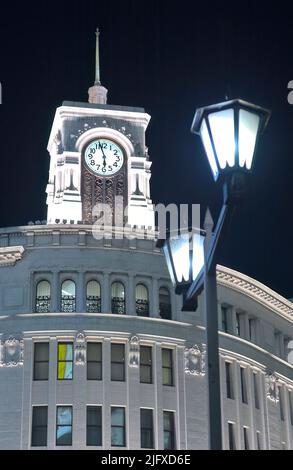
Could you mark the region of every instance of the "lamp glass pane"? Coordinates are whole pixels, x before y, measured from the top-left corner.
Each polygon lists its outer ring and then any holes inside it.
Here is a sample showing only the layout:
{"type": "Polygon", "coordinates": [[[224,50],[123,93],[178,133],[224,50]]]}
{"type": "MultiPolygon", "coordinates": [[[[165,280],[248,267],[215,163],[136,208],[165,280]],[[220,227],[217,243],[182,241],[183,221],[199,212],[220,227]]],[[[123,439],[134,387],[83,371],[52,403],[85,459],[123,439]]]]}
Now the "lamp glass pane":
{"type": "Polygon", "coordinates": [[[169,240],[171,252],[172,257],[178,283],[189,280],[189,234],[181,234],[176,238],[172,238],[169,240]]]}
{"type": "Polygon", "coordinates": [[[193,280],[195,280],[204,265],[204,237],[201,235],[197,233],[193,234],[193,242],[192,251],[193,249],[192,258],[192,274],[193,280]]]}
{"type": "Polygon", "coordinates": [[[227,164],[232,168],[235,164],[235,147],[234,124],[234,109],[227,109],[225,110],[212,113],[208,117],[212,135],[213,140],[216,152],[219,165],[221,169],[226,169],[227,164]]]}
{"type": "Polygon", "coordinates": [[[256,142],[256,138],[258,133],[260,121],[260,117],[256,114],[245,110],[240,108],[239,115],[239,163],[240,167],[244,167],[245,164],[248,170],[251,169],[255,147],[256,142]]]}
{"type": "Polygon", "coordinates": [[[174,275],[175,273],[173,272],[172,265],[170,258],[169,252],[167,244],[169,242],[166,242],[163,247],[163,250],[167,264],[167,265],[171,280],[174,286],[176,285],[176,281],[174,275]]]}
{"type": "Polygon", "coordinates": [[[208,159],[213,175],[214,179],[217,180],[219,172],[216,160],[208,131],[207,125],[205,119],[203,119],[200,129],[200,134],[205,150],[208,159]]]}

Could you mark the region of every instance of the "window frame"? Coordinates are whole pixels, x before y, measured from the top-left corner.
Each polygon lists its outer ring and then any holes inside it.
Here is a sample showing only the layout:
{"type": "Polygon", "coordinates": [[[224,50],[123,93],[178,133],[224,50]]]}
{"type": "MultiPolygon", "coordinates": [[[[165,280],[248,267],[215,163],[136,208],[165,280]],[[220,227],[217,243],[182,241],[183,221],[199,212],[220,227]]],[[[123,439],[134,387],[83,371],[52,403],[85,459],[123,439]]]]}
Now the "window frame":
{"type": "Polygon", "coordinates": [[[253,379],[254,397],[254,403],[255,409],[260,410],[259,390],[259,378],[257,372],[253,371],[253,379]]]}
{"type": "Polygon", "coordinates": [[[230,362],[229,361],[225,361],[225,371],[226,391],[226,398],[229,399],[233,400],[235,399],[234,390],[234,386],[233,377],[232,372],[233,374],[232,368],[233,364],[230,362]]]}
{"type": "Polygon", "coordinates": [[[86,313],[101,313],[101,302],[102,298],[101,293],[101,285],[100,281],[94,278],[90,278],[86,280],[85,291],[86,303],[85,307],[86,313]],[[98,296],[89,296],[88,293],[88,286],[90,282],[95,282],[97,283],[99,287],[100,295],[98,296]],[[92,302],[97,302],[98,306],[98,309],[94,311],[92,311],[89,307],[88,302],[92,302]],[[90,297],[96,297],[96,299],[90,299],[90,297]]]}
{"type": "Polygon", "coordinates": [[[51,282],[47,279],[45,278],[41,278],[37,280],[35,286],[35,299],[34,312],[37,313],[44,313],[44,314],[52,312],[51,311],[51,298],[52,300],[51,291],[51,282]],[[47,282],[49,286],[49,296],[42,296],[43,297],[47,297],[49,298],[43,300],[47,301],[47,303],[48,309],[44,312],[40,311],[37,307],[38,298],[41,296],[39,296],[38,295],[38,288],[40,283],[42,283],[43,282],[47,282]]]}
{"type": "Polygon", "coordinates": [[[172,320],[172,304],[171,295],[169,287],[165,286],[166,285],[161,285],[158,290],[159,309],[159,316],[163,319],[168,320],[172,320]],[[164,302],[160,302],[160,293],[161,289],[163,289],[167,291],[168,293],[169,302],[168,304],[164,302]],[[162,317],[161,312],[161,305],[169,305],[168,316],[165,316],[164,313],[162,317]]]}
{"type": "Polygon", "coordinates": [[[87,350],[86,359],[87,365],[86,363],[87,369],[87,380],[92,381],[99,381],[103,380],[103,342],[93,341],[87,341],[87,346],[86,344],[87,350]],[[101,346],[100,347],[101,353],[101,360],[89,360],[88,357],[88,346],[93,344],[101,346]],[[100,364],[100,372],[101,370],[100,378],[89,378],[88,369],[88,365],[89,363],[100,364]]]}
{"type": "Polygon", "coordinates": [[[50,349],[50,341],[36,341],[32,344],[34,344],[33,349],[33,381],[48,381],[49,379],[49,371],[50,349]],[[48,346],[48,360],[44,361],[45,360],[36,360],[36,345],[40,345],[38,344],[47,344],[48,346]],[[45,379],[36,379],[36,372],[35,365],[41,363],[46,363],[48,366],[47,374],[47,378],[45,379]]]}
{"type": "MultiPolygon", "coordinates": [[[[111,288],[110,292],[111,296],[111,313],[114,314],[121,315],[125,315],[126,313],[126,290],[124,282],[123,282],[119,280],[113,280],[111,284],[111,288]],[[124,296],[123,294],[123,312],[119,313],[115,312],[113,312],[113,300],[116,299],[120,299],[118,298],[120,297],[114,297],[112,291],[113,285],[115,284],[121,284],[121,285],[123,288],[124,296]]],[[[120,298],[121,299],[122,299],[122,297],[120,298]]]]}
{"type": "Polygon", "coordinates": [[[163,410],[163,438],[164,450],[176,450],[176,437],[175,418],[175,412],[170,410],[163,410]],[[171,430],[165,428],[165,414],[167,414],[170,416],[172,416],[171,425],[171,430]],[[168,447],[167,449],[165,446],[165,435],[166,433],[171,434],[171,448],[168,447]]]}
{"type": "Polygon", "coordinates": [[[139,281],[135,286],[135,306],[136,314],[137,316],[148,317],[150,316],[150,306],[149,293],[149,289],[147,285],[143,282],[139,281]],[[141,286],[146,290],[146,295],[147,299],[146,300],[144,299],[138,298],[137,293],[137,289],[140,285],[141,286]],[[138,304],[140,301],[144,301],[147,308],[145,314],[141,314],[139,311],[139,307],[138,304]]]}
{"type": "Polygon", "coordinates": [[[174,386],[174,349],[167,347],[163,347],[161,348],[162,366],[162,385],[165,386],[170,386],[170,387],[174,386]],[[169,352],[171,360],[170,366],[164,366],[163,359],[163,351],[165,351],[165,350],[169,352]],[[164,383],[164,370],[167,370],[171,372],[170,375],[171,379],[170,383],[164,383]]]}
{"type": "Polygon", "coordinates": [[[31,447],[47,447],[48,445],[48,405],[33,405],[32,408],[32,416],[31,435],[31,447]],[[34,431],[36,428],[41,428],[41,429],[45,428],[46,430],[46,444],[40,445],[39,444],[37,445],[33,443],[33,439],[34,431]],[[34,425],[34,413],[35,409],[46,409],[46,424],[44,425],[34,425]]]}
{"type": "Polygon", "coordinates": [[[124,406],[111,406],[111,447],[118,447],[120,448],[125,447],[127,446],[126,439],[126,410],[124,406]],[[123,429],[123,444],[119,445],[113,445],[112,440],[112,429],[115,428],[123,429]],[[113,425],[112,422],[112,410],[115,409],[119,409],[123,410],[123,424],[122,426],[118,425],[113,425]]]}
{"type": "Polygon", "coordinates": [[[241,400],[243,404],[248,404],[248,400],[247,379],[247,368],[243,366],[240,366],[240,377],[241,395],[241,400]]]}
{"type": "Polygon", "coordinates": [[[140,348],[140,383],[145,384],[152,384],[153,382],[153,347],[149,345],[141,345],[140,348]],[[142,363],[142,358],[141,351],[143,347],[149,351],[150,351],[150,364],[146,363],[142,363]],[[150,381],[143,381],[141,375],[142,366],[143,368],[147,368],[150,372],[150,381]]]}
{"type": "Polygon", "coordinates": [[[73,380],[74,376],[74,346],[73,341],[58,341],[57,344],[57,380],[64,381],[64,380],[67,381],[73,380]],[[71,363],[72,365],[72,377],[70,378],[60,378],[58,377],[59,373],[59,363],[71,363]],[[59,345],[71,345],[72,347],[72,359],[70,360],[59,360],[59,345]]]}
{"type": "Polygon", "coordinates": [[[73,442],[73,406],[71,405],[61,404],[63,405],[57,405],[56,408],[56,423],[55,442],[55,446],[58,447],[71,447],[73,442]],[[71,429],[71,434],[70,432],[71,438],[71,443],[69,444],[58,444],[57,441],[57,437],[58,427],[70,427],[71,429]],[[67,408],[71,410],[71,423],[70,425],[66,424],[62,425],[58,424],[58,409],[61,408],[67,408]]]}
{"type": "Polygon", "coordinates": [[[115,342],[111,343],[111,350],[110,354],[111,354],[110,358],[111,362],[111,382],[126,382],[126,347],[125,343],[113,343],[115,342]],[[115,345],[123,346],[123,361],[113,361],[112,358],[112,346],[116,346],[115,345]],[[123,380],[121,380],[113,379],[113,372],[112,365],[120,365],[122,364],[123,366],[123,380]]]}
{"type": "Polygon", "coordinates": [[[103,427],[103,423],[102,406],[100,405],[87,405],[86,408],[86,446],[91,447],[101,447],[103,444],[103,433],[102,435],[103,427]],[[88,441],[88,432],[89,428],[98,428],[100,431],[100,444],[89,444],[88,441]],[[90,411],[90,409],[94,409],[99,411],[100,417],[100,425],[94,425],[88,424],[88,411],[90,411]]]}
{"type": "Polygon", "coordinates": [[[229,308],[225,305],[221,305],[221,329],[224,333],[228,333],[229,332],[228,325],[228,312],[229,308]],[[224,324],[224,329],[223,327],[224,324]]]}
{"type": "Polygon", "coordinates": [[[140,438],[141,444],[141,449],[154,449],[154,410],[151,408],[140,408],[140,434],[141,440],[140,438]],[[142,412],[146,412],[144,411],[150,412],[151,418],[151,427],[142,426],[142,412]],[[143,430],[144,431],[150,432],[151,440],[151,446],[143,446],[142,438],[143,434],[143,430]]]}
{"type": "Polygon", "coordinates": [[[68,314],[72,313],[76,313],[76,282],[74,279],[70,278],[65,278],[61,281],[60,292],[60,313],[68,313],[68,314]],[[68,281],[69,281],[73,283],[74,285],[74,296],[64,296],[62,293],[63,288],[63,284],[68,281]],[[68,299],[66,300],[71,300],[73,301],[74,309],[71,311],[66,311],[63,306],[63,302],[65,297],[72,297],[72,299],[68,299]]]}
{"type": "Polygon", "coordinates": [[[244,450],[250,450],[249,435],[249,428],[247,426],[243,426],[243,438],[244,446],[244,450]]]}
{"type": "Polygon", "coordinates": [[[237,450],[236,440],[235,431],[235,423],[228,421],[228,440],[229,450],[237,450]]]}

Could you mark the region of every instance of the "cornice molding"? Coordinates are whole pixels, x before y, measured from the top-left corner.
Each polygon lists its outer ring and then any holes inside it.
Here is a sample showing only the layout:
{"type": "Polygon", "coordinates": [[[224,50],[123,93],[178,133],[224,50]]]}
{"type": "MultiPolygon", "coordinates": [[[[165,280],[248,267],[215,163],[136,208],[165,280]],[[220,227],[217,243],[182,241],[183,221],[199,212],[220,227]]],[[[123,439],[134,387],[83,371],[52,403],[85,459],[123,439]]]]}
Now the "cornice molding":
{"type": "Polygon", "coordinates": [[[221,285],[228,287],[249,297],[292,322],[293,319],[293,303],[283,297],[268,287],[256,280],[246,275],[226,267],[217,264],[217,282],[221,285]]]}

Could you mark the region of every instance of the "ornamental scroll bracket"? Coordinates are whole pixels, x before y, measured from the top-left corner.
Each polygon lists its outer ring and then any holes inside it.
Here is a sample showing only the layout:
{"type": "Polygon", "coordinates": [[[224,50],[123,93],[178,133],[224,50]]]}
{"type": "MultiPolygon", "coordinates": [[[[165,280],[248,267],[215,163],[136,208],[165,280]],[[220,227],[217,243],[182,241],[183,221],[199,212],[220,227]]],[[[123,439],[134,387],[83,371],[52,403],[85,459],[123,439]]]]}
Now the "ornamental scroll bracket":
{"type": "Polygon", "coordinates": [[[24,344],[23,340],[16,339],[12,336],[8,336],[10,337],[4,341],[0,341],[0,367],[8,367],[23,366],[23,352],[24,344]]]}
{"type": "Polygon", "coordinates": [[[76,335],[74,347],[74,361],[76,365],[85,365],[86,359],[86,342],[85,335],[81,332],[76,335]]]}
{"type": "Polygon", "coordinates": [[[134,336],[130,338],[129,343],[129,367],[137,368],[139,367],[140,359],[140,353],[139,340],[137,336],[134,336]]]}
{"type": "Polygon", "coordinates": [[[185,348],[184,354],[185,364],[185,374],[193,376],[204,376],[206,371],[205,369],[206,353],[206,345],[202,345],[200,348],[197,344],[190,348],[185,348]]]}

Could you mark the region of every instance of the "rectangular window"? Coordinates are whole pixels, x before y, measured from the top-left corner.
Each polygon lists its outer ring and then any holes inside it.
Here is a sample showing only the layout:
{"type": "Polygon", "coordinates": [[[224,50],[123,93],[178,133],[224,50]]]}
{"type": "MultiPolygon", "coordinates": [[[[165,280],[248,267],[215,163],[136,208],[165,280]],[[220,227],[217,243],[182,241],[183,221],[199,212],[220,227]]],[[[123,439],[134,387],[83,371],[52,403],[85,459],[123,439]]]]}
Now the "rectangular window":
{"type": "Polygon", "coordinates": [[[243,427],[243,434],[244,444],[244,448],[245,450],[249,450],[249,444],[248,429],[247,427],[243,427]]]}
{"type": "Polygon", "coordinates": [[[58,343],[58,359],[57,376],[58,380],[72,380],[73,378],[73,343],[58,343]]]}
{"type": "Polygon", "coordinates": [[[34,371],[33,376],[34,380],[48,380],[49,376],[49,342],[40,343],[36,342],[35,344],[34,342],[34,371]]]}
{"type": "Polygon", "coordinates": [[[164,348],[162,350],[162,369],[163,385],[173,386],[173,350],[164,348]]]}
{"type": "Polygon", "coordinates": [[[222,331],[226,332],[227,334],[228,330],[228,308],[224,306],[221,306],[221,315],[222,327],[222,331]]]}
{"type": "Polygon", "coordinates": [[[280,345],[280,341],[281,335],[279,331],[275,331],[274,336],[275,350],[275,352],[279,357],[280,355],[281,350],[280,345]]]}
{"type": "Polygon", "coordinates": [[[225,365],[226,384],[226,388],[227,398],[234,399],[234,394],[232,378],[231,364],[228,362],[226,362],[225,365]]]}
{"type": "Polygon", "coordinates": [[[254,396],[255,408],[258,409],[260,408],[259,401],[258,381],[258,377],[256,372],[253,372],[253,380],[254,392],[254,396]]]}
{"type": "Polygon", "coordinates": [[[125,345],[123,344],[112,344],[111,347],[111,380],[114,381],[125,381],[125,345]]]}
{"type": "Polygon", "coordinates": [[[146,448],[151,449],[154,447],[153,440],[153,410],[151,409],[141,409],[140,412],[140,417],[141,439],[141,448],[146,448]]]}
{"type": "Polygon", "coordinates": [[[260,431],[257,431],[256,434],[257,446],[257,450],[261,450],[261,440],[260,431]]]}
{"type": "Polygon", "coordinates": [[[284,421],[285,417],[284,419],[284,409],[283,392],[283,388],[281,387],[279,387],[279,401],[280,413],[280,417],[281,421],[284,421]]]}
{"type": "Polygon", "coordinates": [[[57,406],[56,433],[56,446],[72,446],[72,406],[57,406]]]}
{"type": "Polygon", "coordinates": [[[86,446],[102,446],[102,408],[99,406],[87,406],[87,423],[86,446]]]}
{"type": "Polygon", "coordinates": [[[87,342],[87,380],[102,380],[102,343],[87,342]]]}
{"type": "Polygon", "coordinates": [[[240,372],[241,388],[241,392],[242,402],[246,404],[248,403],[247,391],[246,378],[246,370],[244,367],[240,367],[240,372]]]}
{"type": "Polygon", "coordinates": [[[48,412],[48,406],[33,406],[32,423],[32,427],[31,446],[36,446],[41,447],[47,446],[47,434],[48,412]]]}
{"type": "Polygon", "coordinates": [[[236,335],[241,336],[241,314],[237,312],[236,315],[236,335]]]}
{"type": "Polygon", "coordinates": [[[255,341],[256,339],[256,320],[253,318],[249,318],[248,322],[249,332],[249,340],[251,341],[255,341]]]}
{"type": "Polygon", "coordinates": [[[126,445],[125,428],[125,409],[122,407],[112,407],[111,410],[111,446],[121,447],[125,447],[126,445]]]}
{"type": "Polygon", "coordinates": [[[287,392],[289,393],[288,399],[289,399],[290,417],[291,425],[293,425],[293,392],[291,391],[287,392]]]}
{"type": "Polygon", "coordinates": [[[143,383],[152,383],[152,347],[146,346],[140,346],[140,382],[143,383]]]}
{"type": "Polygon", "coordinates": [[[167,411],[163,411],[163,418],[164,440],[164,450],[172,450],[176,449],[175,441],[175,437],[174,416],[174,412],[167,411]]]}
{"type": "Polygon", "coordinates": [[[228,432],[229,446],[229,450],[236,450],[235,434],[234,431],[234,424],[230,422],[228,422],[228,432]]]}

